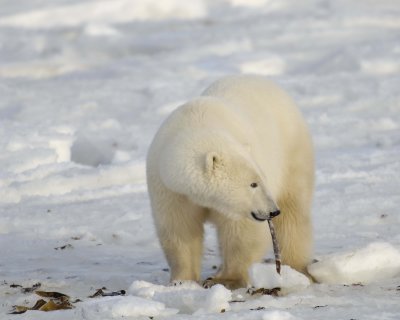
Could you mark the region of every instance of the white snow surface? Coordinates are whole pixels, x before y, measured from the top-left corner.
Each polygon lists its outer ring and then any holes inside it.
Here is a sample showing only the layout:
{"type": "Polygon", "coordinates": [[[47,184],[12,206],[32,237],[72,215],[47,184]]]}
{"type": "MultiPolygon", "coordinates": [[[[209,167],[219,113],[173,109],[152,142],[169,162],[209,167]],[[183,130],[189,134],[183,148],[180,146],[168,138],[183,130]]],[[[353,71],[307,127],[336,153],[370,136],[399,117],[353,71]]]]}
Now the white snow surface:
{"type": "MultiPolygon", "coordinates": [[[[0,12],[0,319],[188,319],[262,319],[273,320],[296,319],[374,319],[389,320],[400,319],[398,259],[400,244],[400,73],[400,9],[398,1],[291,0],[164,0],[57,0],[1,0],[0,12]],[[226,74],[257,73],[276,81],[292,95],[309,123],[316,150],[316,189],[313,210],[316,263],[310,266],[310,273],[323,283],[298,286],[297,272],[283,267],[283,279],[277,278],[273,265],[258,265],[251,269],[255,286],[286,282],[290,289],[280,297],[248,295],[245,289],[230,291],[220,285],[208,290],[190,282],[174,288],[168,285],[168,268],[155,234],[145,182],[145,156],[150,142],[161,122],[181,103],[200,94],[207,85],[226,74]],[[39,298],[33,293],[24,293],[12,284],[28,287],[39,282],[42,290],[61,292],[82,300],[73,310],[48,312],[30,311],[21,315],[9,315],[13,305],[33,305],[39,298]],[[87,298],[102,286],[109,291],[127,290],[127,296],[87,298]]],[[[207,225],[202,278],[210,277],[220,263],[214,227],[207,225]]]]}

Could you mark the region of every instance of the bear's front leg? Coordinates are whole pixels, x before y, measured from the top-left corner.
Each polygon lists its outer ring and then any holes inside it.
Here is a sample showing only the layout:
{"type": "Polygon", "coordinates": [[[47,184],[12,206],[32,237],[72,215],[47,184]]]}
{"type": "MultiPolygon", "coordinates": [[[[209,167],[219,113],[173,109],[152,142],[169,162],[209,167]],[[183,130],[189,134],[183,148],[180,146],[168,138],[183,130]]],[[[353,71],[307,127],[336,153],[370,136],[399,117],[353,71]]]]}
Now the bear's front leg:
{"type": "Polygon", "coordinates": [[[170,268],[170,279],[171,283],[176,283],[189,280],[199,282],[201,270],[201,261],[203,249],[203,239],[205,214],[203,209],[189,202],[182,196],[171,193],[165,190],[164,196],[166,200],[154,203],[163,203],[158,207],[156,205],[153,209],[158,236],[165,255],[170,268]]]}
{"type": "Polygon", "coordinates": [[[268,224],[257,222],[246,218],[239,220],[231,220],[217,213],[213,219],[217,227],[220,248],[223,259],[222,269],[217,273],[215,277],[206,280],[203,284],[206,288],[218,283],[223,285],[230,289],[242,288],[248,286],[249,282],[249,268],[253,263],[261,261],[270,243],[268,236],[268,224]]]}
{"type": "MultiPolygon", "coordinates": [[[[189,280],[199,282],[200,279],[201,265],[202,245],[203,239],[202,233],[198,230],[189,237],[187,235],[183,235],[179,233],[171,233],[160,237],[161,243],[168,263],[170,268],[170,282],[174,284],[189,280]]],[[[171,232],[171,230],[167,231],[171,232]]]]}

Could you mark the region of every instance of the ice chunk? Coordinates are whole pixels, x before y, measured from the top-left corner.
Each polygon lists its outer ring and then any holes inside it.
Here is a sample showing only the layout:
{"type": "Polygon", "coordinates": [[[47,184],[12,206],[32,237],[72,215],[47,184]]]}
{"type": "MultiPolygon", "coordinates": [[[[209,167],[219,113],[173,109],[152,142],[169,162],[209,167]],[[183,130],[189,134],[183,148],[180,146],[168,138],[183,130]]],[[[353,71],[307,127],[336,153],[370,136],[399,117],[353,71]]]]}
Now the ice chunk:
{"type": "Polygon", "coordinates": [[[106,316],[111,318],[148,316],[149,317],[159,316],[163,315],[164,316],[176,314],[179,310],[170,309],[166,308],[164,304],[159,302],[153,301],[138,297],[132,296],[123,297],[120,296],[116,297],[108,297],[99,299],[95,299],[91,301],[82,303],[80,306],[85,314],[91,319],[97,314],[99,316],[106,316]]]}
{"type": "Polygon", "coordinates": [[[318,282],[332,284],[349,284],[360,283],[365,284],[393,277],[400,274],[400,252],[389,243],[379,242],[374,242],[363,248],[344,253],[334,254],[327,257],[318,262],[308,266],[308,271],[318,282]]]}
{"type": "Polygon", "coordinates": [[[226,311],[230,309],[229,302],[232,297],[232,292],[223,286],[224,285],[217,284],[207,291],[205,298],[204,304],[194,314],[213,313],[218,313],[222,311],[226,311]]]}
{"type": "Polygon", "coordinates": [[[191,314],[196,313],[196,314],[219,313],[223,309],[226,311],[230,309],[229,302],[232,297],[232,292],[221,285],[216,285],[209,289],[205,289],[194,282],[183,282],[183,284],[179,286],[168,286],[156,285],[143,281],[135,281],[128,290],[128,294],[140,295],[138,296],[149,298],[155,301],[161,302],[170,308],[178,309],[180,313],[191,314]]]}
{"type": "Polygon", "coordinates": [[[282,289],[286,293],[303,290],[310,285],[310,280],[304,275],[298,272],[290,267],[286,265],[282,265],[281,275],[277,274],[274,264],[266,264],[258,263],[253,265],[250,269],[250,279],[251,283],[254,287],[259,288],[272,289],[278,287],[282,289]]]}

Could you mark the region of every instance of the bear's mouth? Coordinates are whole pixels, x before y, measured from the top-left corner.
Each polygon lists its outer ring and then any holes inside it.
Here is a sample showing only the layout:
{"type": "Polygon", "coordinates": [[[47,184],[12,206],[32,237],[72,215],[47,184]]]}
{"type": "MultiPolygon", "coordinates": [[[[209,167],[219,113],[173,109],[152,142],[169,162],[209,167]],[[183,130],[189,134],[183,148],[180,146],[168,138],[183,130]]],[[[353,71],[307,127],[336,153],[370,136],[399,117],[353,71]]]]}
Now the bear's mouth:
{"type": "Polygon", "coordinates": [[[263,222],[264,221],[268,219],[268,217],[263,217],[257,216],[255,212],[251,212],[252,217],[256,220],[259,221],[263,222]]]}

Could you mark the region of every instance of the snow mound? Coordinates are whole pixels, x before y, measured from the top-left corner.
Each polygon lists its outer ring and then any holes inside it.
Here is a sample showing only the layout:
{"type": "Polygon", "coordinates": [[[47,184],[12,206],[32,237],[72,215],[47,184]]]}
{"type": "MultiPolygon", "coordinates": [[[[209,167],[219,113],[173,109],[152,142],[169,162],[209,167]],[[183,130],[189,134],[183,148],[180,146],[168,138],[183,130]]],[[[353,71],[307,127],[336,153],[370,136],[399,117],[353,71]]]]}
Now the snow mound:
{"type": "Polygon", "coordinates": [[[203,288],[199,284],[193,281],[184,281],[181,285],[177,286],[166,286],[153,284],[149,282],[145,281],[137,280],[132,283],[128,290],[128,294],[136,295],[142,297],[152,299],[156,293],[163,292],[172,293],[179,291],[186,290],[197,290],[203,288]]]}
{"type": "Polygon", "coordinates": [[[93,137],[83,136],[78,136],[71,147],[71,161],[80,164],[96,167],[100,165],[106,165],[111,164],[114,158],[116,150],[114,143],[110,140],[93,137]]]}
{"type": "Polygon", "coordinates": [[[17,203],[28,197],[46,197],[54,195],[64,195],[76,192],[82,195],[82,192],[87,192],[92,194],[96,190],[100,191],[105,188],[125,187],[126,184],[135,182],[142,183],[145,181],[145,165],[141,162],[128,162],[124,164],[117,164],[113,166],[104,166],[95,171],[85,168],[72,168],[68,163],[54,168],[49,166],[42,168],[41,174],[44,178],[40,179],[35,176],[36,179],[26,179],[22,181],[11,181],[8,186],[0,188],[0,203],[17,203]]]}
{"type": "Polygon", "coordinates": [[[170,309],[166,308],[164,304],[159,302],[153,301],[138,297],[131,296],[123,297],[117,296],[119,297],[108,297],[83,303],[80,307],[85,315],[85,318],[91,319],[95,319],[98,317],[104,318],[108,317],[112,319],[114,318],[135,317],[142,317],[167,316],[176,314],[179,310],[170,309]]]}
{"type": "Polygon", "coordinates": [[[275,268],[275,264],[266,264],[258,263],[253,265],[250,269],[250,279],[251,283],[254,287],[259,288],[272,289],[277,287],[281,288],[282,292],[287,293],[304,290],[306,288],[310,285],[310,280],[304,275],[298,272],[287,265],[283,265],[281,269],[281,276],[277,273],[275,268]]]}
{"type": "Polygon", "coordinates": [[[216,285],[209,289],[205,289],[194,282],[185,282],[179,286],[169,286],[155,285],[145,281],[134,281],[128,290],[128,293],[156,301],[161,303],[169,308],[178,309],[180,313],[201,315],[199,314],[220,313],[222,309],[226,311],[230,309],[229,302],[232,297],[232,292],[221,285],[216,285]]]}
{"type": "Polygon", "coordinates": [[[400,252],[389,243],[380,242],[376,242],[370,244],[364,248],[347,252],[346,253],[334,254],[325,258],[318,262],[308,266],[308,271],[318,282],[332,284],[352,284],[356,283],[367,284],[376,281],[391,278],[400,275],[400,252]]]}

